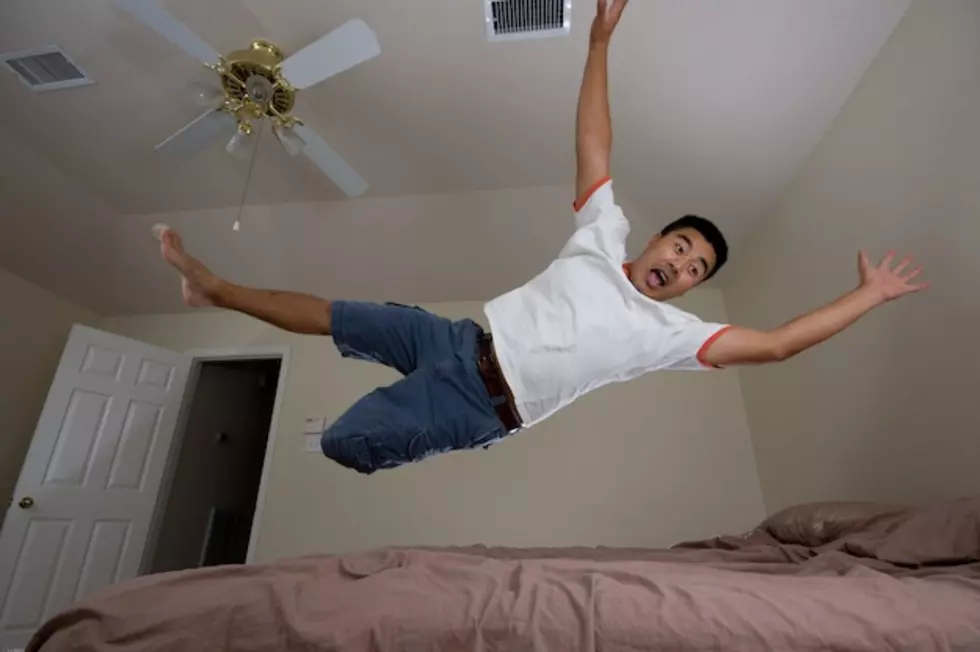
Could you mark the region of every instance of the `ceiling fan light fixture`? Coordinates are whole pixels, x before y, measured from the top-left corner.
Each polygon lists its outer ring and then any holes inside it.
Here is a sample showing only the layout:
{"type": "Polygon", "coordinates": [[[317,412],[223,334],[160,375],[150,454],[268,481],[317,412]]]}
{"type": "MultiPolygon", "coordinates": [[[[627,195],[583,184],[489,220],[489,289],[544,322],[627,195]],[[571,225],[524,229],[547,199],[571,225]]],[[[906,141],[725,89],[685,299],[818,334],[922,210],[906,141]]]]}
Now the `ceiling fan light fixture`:
{"type": "Polygon", "coordinates": [[[280,123],[273,126],[273,130],[277,139],[288,155],[295,156],[302,152],[305,145],[304,141],[295,133],[291,127],[280,123]]]}
{"type": "Polygon", "coordinates": [[[246,131],[239,127],[228,141],[225,147],[226,152],[238,158],[243,158],[246,153],[246,142],[248,135],[246,131]]]}
{"type": "Polygon", "coordinates": [[[275,90],[275,86],[265,77],[258,74],[250,75],[245,84],[245,92],[250,100],[261,107],[264,113],[267,106],[272,102],[275,90]]]}

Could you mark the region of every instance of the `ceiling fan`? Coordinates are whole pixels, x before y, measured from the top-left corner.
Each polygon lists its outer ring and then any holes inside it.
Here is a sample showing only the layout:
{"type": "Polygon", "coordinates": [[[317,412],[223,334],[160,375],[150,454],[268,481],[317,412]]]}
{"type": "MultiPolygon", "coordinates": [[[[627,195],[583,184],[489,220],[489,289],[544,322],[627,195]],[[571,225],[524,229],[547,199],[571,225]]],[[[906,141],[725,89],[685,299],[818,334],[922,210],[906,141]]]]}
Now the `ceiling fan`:
{"type": "Polygon", "coordinates": [[[360,196],[368,187],[367,181],[359,174],[313,130],[291,115],[297,91],[314,85],[380,54],[380,47],[374,32],[360,19],[352,20],[287,57],[274,43],[257,39],[247,49],[233,51],[222,56],[154,0],[115,0],[116,4],[220,76],[221,91],[203,94],[201,99],[212,107],[156,146],[156,150],[179,156],[192,155],[214,139],[226,138],[229,153],[241,148],[244,141],[253,131],[252,122],[268,118],[279,142],[291,156],[302,152],[349,197],[360,196]]]}

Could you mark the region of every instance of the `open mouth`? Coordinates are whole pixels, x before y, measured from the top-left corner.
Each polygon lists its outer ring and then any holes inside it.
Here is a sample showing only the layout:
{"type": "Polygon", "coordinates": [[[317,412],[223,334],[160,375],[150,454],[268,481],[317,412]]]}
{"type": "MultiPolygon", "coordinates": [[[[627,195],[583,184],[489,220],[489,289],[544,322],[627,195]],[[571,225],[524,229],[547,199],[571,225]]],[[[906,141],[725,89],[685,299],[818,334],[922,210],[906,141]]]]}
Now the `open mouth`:
{"type": "Polygon", "coordinates": [[[669,277],[664,271],[658,268],[653,268],[650,272],[648,278],[648,285],[652,287],[663,287],[668,283],[669,277]]]}

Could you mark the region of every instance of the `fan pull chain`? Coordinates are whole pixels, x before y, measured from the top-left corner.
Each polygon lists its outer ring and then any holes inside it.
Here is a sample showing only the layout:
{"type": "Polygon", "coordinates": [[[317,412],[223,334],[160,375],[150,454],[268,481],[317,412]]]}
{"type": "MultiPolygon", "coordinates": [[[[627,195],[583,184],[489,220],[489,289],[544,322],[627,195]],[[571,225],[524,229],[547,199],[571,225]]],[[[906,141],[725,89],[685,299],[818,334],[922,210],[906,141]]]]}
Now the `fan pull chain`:
{"type": "Polygon", "coordinates": [[[245,184],[243,189],[239,207],[232,228],[234,232],[239,232],[241,227],[240,221],[242,216],[245,202],[258,152],[261,141],[261,137],[264,127],[264,121],[255,132],[255,137],[256,141],[250,161],[246,178],[245,184]]]}

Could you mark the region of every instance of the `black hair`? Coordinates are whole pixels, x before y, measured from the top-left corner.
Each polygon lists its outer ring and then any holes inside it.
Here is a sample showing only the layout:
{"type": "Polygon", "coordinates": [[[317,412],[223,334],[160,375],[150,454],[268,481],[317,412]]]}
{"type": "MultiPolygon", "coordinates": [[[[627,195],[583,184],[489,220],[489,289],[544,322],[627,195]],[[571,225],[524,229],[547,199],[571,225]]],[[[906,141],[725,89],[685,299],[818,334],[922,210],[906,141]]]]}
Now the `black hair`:
{"type": "Polygon", "coordinates": [[[716,274],[727,261],[728,257],[728,245],[721,231],[711,220],[695,215],[686,215],[666,225],[661,231],[660,235],[666,235],[684,228],[690,228],[695,230],[705,239],[715,252],[716,262],[714,267],[704,279],[706,281],[716,274]]]}

